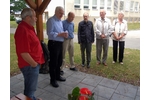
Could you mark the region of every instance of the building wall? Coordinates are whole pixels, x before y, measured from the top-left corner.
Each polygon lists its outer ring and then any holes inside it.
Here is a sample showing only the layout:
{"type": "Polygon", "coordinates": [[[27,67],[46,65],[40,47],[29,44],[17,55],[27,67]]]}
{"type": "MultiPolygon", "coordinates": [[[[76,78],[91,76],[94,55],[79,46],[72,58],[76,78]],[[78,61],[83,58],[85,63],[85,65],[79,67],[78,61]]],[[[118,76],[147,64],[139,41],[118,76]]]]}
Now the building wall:
{"type": "MultiPolygon", "coordinates": [[[[89,7],[88,9],[84,9],[84,0],[80,0],[80,8],[76,8],[74,7],[75,5],[74,0],[51,0],[51,1],[46,10],[44,11],[47,12],[48,12],[48,17],[43,17],[43,20],[47,21],[46,20],[45,18],[48,18],[54,15],[54,11],[56,6],[60,6],[64,7],[65,11],[64,18],[63,16],[62,20],[66,18],[69,11],[73,11],[74,12],[76,16],[75,15],[74,23],[77,24],[82,20],[83,20],[83,16],[82,18],[84,12],[88,12],[89,14],[89,20],[90,20],[94,22],[94,18],[98,18],[99,17],[100,7],[100,0],[97,0],[97,9],[92,9],[92,1],[94,0],[89,0],[89,7]]],[[[121,3],[120,2],[124,1],[124,6],[123,10],[125,15],[125,19],[129,22],[140,22],[140,10],[136,12],[137,11],[134,11],[135,2],[138,2],[140,6],[140,0],[132,0],[134,2],[133,5],[133,11],[130,11],[131,7],[130,8],[131,0],[121,0],[117,0],[118,2],[118,9],[115,10],[114,8],[114,4],[116,0],[112,0],[111,1],[111,9],[107,9],[107,5],[108,1],[107,3],[108,0],[104,0],[105,2],[104,8],[106,11],[106,17],[110,18],[112,22],[113,20],[113,19],[117,18],[117,11],[120,11],[120,7],[121,3]]]]}

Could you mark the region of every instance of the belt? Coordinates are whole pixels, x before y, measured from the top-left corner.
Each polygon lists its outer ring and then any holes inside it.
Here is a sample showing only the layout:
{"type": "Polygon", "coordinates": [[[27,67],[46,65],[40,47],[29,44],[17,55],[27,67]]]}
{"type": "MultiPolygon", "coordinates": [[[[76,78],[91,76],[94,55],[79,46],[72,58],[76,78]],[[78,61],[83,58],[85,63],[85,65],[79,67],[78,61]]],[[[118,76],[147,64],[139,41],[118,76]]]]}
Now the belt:
{"type": "Polygon", "coordinates": [[[49,40],[49,42],[61,43],[64,43],[61,41],[49,40]]]}

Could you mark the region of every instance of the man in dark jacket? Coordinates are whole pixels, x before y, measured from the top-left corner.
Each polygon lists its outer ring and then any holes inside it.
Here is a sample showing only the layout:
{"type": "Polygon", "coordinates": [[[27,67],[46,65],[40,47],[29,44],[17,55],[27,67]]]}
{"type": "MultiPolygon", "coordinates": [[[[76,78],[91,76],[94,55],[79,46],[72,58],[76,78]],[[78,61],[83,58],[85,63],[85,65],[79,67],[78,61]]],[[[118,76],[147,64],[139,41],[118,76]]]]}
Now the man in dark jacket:
{"type": "Polygon", "coordinates": [[[87,68],[91,67],[90,66],[91,56],[92,44],[94,41],[94,33],[93,24],[92,22],[88,20],[89,15],[88,13],[84,13],[83,15],[83,19],[85,19],[79,23],[78,28],[78,43],[80,44],[81,52],[82,63],[82,67],[86,66],[85,65],[85,48],[86,50],[86,55],[87,59],[86,57],[87,63],[87,68]]]}

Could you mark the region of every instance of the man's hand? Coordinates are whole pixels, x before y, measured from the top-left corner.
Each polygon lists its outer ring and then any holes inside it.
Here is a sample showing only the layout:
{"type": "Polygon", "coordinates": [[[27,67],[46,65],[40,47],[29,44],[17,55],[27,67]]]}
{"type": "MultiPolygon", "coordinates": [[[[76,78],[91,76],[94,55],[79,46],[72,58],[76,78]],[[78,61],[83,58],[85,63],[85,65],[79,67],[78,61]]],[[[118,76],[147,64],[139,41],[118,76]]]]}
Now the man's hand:
{"type": "Polygon", "coordinates": [[[34,63],[30,66],[35,67],[39,64],[36,62],[34,63]]]}
{"type": "Polygon", "coordinates": [[[63,33],[59,33],[58,36],[66,38],[68,37],[68,33],[66,32],[61,32],[63,33]]]}
{"type": "Polygon", "coordinates": [[[106,36],[103,34],[100,35],[101,38],[105,38],[106,36]]]}

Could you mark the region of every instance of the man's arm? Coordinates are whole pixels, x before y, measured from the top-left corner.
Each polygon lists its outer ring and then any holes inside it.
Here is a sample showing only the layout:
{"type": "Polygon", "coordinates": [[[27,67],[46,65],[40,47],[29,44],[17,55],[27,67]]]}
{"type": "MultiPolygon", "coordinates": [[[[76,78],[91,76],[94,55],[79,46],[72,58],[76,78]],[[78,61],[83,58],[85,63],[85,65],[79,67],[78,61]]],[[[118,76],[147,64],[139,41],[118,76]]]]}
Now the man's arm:
{"type": "Polygon", "coordinates": [[[80,44],[81,41],[80,36],[80,22],[78,25],[78,43],[80,44]]]}
{"type": "Polygon", "coordinates": [[[34,61],[34,60],[30,55],[29,53],[21,53],[22,58],[33,67],[35,67],[39,64],[38,63],[34,61]]]}
{"type": "Polygon", "coordinates": [[[97,28],[101,26],[98,26],[98,19],[97,19],[94,25],[96,34],[99,36],[101,35],[101,31],[97,28]]]}
{"type": "Polygon", "coordinates": [[[91,33],[92,35],[92,41],[94,44],[94,32],[93,23],[91,21],[92,27],[91,33]]]}

